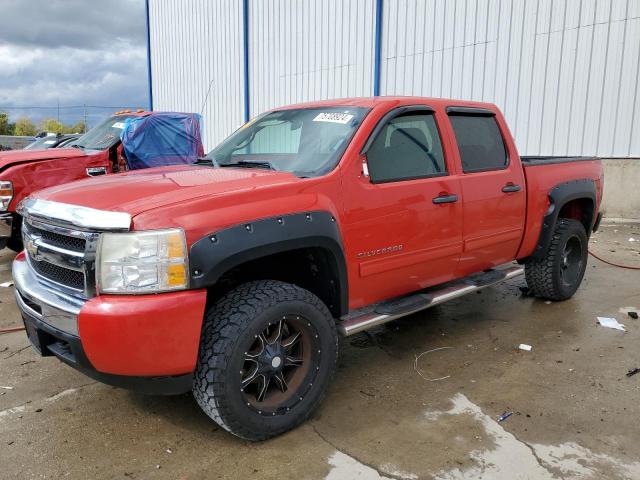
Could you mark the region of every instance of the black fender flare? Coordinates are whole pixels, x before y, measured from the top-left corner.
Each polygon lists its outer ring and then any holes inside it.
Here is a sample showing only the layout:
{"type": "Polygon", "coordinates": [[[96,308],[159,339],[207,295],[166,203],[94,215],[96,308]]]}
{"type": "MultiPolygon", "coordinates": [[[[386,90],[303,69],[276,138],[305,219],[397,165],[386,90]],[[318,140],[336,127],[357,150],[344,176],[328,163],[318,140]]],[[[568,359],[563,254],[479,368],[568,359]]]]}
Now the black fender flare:
{"type": "Polygon", "coordinates": [[[592,179],[580,179],[559,184],[549,191],[548,195],[550,204],[544,216],[541,230],[538,242],[534,251],[531,257],[537,259],[543,258],[552,239],[555,226],[560,212],[565,204],[573,200],[582,199],[587,199],[591,201],[594,209],[591,213],[591,218],[588,219],[587,237],[591,234],[594,219],[596,214],[595,210],[597,203],[596,185],[592,179]]]}
{"type": "Polygon", "coordinates": [[[324,211],[311,211],[266,218],[236,225],[211,233],[192,244],[189,257],[190,271],[190,288],[207,288],[213,286],[224,273],[241,264],[274,254],[311,247],[319,247],[328,250],[334,258],[339,284],[338,289],[340,296],[339,309],[341,314],[348,312],[348,278],[343,245],[337,221],[331,213],[324,211]]]}

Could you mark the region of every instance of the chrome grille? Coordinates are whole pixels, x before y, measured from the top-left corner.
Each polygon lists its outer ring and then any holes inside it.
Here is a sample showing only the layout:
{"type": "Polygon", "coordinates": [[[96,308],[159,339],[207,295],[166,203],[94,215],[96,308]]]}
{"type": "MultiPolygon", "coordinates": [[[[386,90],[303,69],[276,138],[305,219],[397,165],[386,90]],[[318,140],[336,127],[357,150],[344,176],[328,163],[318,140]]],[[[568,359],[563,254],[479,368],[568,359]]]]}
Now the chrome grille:
{"type": "Polygon", "coordinates": [[[53,232],[36,228],[32,226],[29,226],[29,232],[40,237],[49,244],[62,248],[80,252],[84,252],[86,244],[86,240],[82,238],[74,237],[53,232]]]}
{"type": "Polygon", "coordinates": [[[36,273],[62,286],[68,287],[75,290],[84,291],[85,283],[85,277],[82,271],[72,270],[44,261],[36,261],[32,259],[30,263],[36,273]]]}
{"type": "Polygon", "coordinates": [[[88,298],[95,295],[95,254],[99,233],[85,231],[43,222],[39,220],[25,218],[23,222],[23,240],[29,264],[41,281],[54,287],[81,297],[88,298]]]}

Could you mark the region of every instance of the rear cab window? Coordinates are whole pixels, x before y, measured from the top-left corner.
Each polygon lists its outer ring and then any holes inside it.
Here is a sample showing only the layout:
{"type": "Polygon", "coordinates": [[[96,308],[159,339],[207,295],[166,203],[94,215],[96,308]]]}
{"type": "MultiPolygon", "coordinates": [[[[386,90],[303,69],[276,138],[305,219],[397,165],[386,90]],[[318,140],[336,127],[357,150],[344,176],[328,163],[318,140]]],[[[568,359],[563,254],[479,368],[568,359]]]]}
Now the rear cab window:
{"type": "Polygon", "coordinates": [[[509,163],[506,147],[494,114],[487,110],[478,109],[477,114],[471,109],[459,109],[467,113],[462,113],[454,109],[448,109],[449,118],[453,129],[464,173],[470,173],[494,170],[499,170],[507,168],[509,163]]]}

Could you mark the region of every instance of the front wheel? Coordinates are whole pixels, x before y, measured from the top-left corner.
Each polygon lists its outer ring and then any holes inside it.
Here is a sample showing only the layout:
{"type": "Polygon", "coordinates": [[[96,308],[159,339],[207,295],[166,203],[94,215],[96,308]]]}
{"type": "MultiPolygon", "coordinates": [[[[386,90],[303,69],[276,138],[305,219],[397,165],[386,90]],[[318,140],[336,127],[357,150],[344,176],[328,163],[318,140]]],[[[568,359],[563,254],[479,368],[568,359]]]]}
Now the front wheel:
{"type": "Polygon", "coordinates": [[[326,306],[311,292],[287,283],[276,281],[255,281],[240,286],[225,295],[207,311],[205,316],[197,366],[194,378],[193,391],[196,401],[207,414],[222,427],[235,435],[248,440],[264,440],[290,430],[303,422],[320,403],[335,372],[337,357],[337,335],[334,321],[326,306]]]}
{"type": "Polygon", "coordinates": [[[525,272],[527,285],[535,296],[552,300],[564,300],[570,298],[576,291],[580,285],[584,275],[587,263],[588,247],[588,239],[583,225],[578,220],[561,218],[556,224],[551,242],[543,258],[531,261],[525,265],[525,272]]]}

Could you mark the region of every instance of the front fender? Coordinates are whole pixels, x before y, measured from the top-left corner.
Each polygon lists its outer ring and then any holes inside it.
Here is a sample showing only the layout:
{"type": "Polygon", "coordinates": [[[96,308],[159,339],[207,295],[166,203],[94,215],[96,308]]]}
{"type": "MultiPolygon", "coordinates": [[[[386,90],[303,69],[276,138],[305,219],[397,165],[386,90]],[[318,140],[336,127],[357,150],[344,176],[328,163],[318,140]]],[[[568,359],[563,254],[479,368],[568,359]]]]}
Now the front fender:
{"type": "Polygon", "coordinates": [[[339,279],[341,311],[346,312],[348,308],[348,287],[347,272],[342,241],[338,225],[335,218],[331,213],[323,211],[311,211],[311,212],[291,214],[266,218],[236,225],[211,233],[191,245],[189,258],[191,275],[190,288],[198,289],[213,286],[224,273],[243,263],[278,253],[311,247],[318,247],[326,249],[333,255],[339,279]]]}

